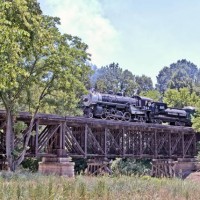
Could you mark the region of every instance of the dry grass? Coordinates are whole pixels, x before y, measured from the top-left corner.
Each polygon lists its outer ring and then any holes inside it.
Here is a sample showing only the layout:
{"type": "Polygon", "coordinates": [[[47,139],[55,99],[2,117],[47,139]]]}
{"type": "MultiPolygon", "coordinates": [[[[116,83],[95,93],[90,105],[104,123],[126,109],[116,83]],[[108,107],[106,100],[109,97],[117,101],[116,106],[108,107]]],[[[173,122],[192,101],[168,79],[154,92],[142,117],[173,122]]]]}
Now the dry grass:
{"type": "Polygon", "coordinates": [[[38,200],[58,200],[70,199],[75,200],[80,199],[84,200],[91,199],[97,200],[98,199],[125,200],[130,199],[132,200],[137,199],[148,200],[146,199],[157,200],[188,199],[194,200],[200,198],[200,184],[176,179],[161,179],[146,177],[130,177],[126,176],[116,177],[87,177],[81,176],[71,179],[54,176],[44,176],[37,174],[24,173],[22,174],[18,173],[14,174],[5,173],[1,173],[0,180],[0,199],[7,200],[11,200],[22,199],[27,200],[31,199],[38,200]]]}

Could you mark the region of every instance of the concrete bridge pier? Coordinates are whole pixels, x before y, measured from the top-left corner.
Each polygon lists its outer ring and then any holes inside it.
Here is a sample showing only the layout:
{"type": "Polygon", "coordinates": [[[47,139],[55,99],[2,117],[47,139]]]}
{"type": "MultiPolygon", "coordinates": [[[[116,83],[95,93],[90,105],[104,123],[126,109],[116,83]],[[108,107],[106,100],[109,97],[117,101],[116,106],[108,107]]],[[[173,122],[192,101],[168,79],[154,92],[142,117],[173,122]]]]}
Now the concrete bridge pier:
{"type": "Polygon", "coordinates": [[[63,176],[68,177],[74,177],[74,167],[75,163],[70,160],[72,160],[65,152],[65,150],[58,149],[60,150],[56,151],[58,152],[58,155],[45,157],[42,157],[42,162],[39,163],[39,167],[38,171],[43,174],[48,175],[52,174],[53,175],[63,176]]]}

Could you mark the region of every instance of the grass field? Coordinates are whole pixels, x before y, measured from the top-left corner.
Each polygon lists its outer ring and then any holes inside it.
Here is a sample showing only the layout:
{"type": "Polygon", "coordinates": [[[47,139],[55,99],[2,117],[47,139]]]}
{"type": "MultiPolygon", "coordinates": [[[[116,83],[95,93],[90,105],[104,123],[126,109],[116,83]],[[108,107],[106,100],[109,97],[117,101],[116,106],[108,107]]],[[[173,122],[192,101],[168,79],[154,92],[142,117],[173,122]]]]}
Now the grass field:
{"type": "Polygon", "coordinates": [[[27,200],[31,199],[38,200],[61,200],[65,199],[67,200],[72,199],[76,200],[81,199],[105,199],[109,200],[145,199],[168,200],[181,199],[179,200],[188,199],[195,200],[200,199],[200,184],[184,180],[174,179],[161,179],[146,177],[127,177],[129,176],[111,177],[106,176],[100,177],[93,177],[79,176],[71,179],[63,177],[51,176],[43,176],[39,174],[23,173],[24,174],[18,173],[14,174],[10,173],[1,172],[0,181],[0,199],[7,200],[11,200],[22,199],[27,200]]]}

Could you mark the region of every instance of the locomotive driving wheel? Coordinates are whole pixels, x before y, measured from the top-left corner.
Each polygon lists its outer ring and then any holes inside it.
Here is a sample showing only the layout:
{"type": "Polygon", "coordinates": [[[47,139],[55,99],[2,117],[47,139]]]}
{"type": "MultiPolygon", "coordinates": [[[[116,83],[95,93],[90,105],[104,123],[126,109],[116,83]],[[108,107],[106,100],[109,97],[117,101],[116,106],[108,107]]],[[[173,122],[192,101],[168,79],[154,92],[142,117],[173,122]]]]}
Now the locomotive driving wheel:
{"type": "Polygon", "coordinates": [[[107,116],[107,109],[105,108],[104,107],[103,112],[101,115],[101,119],[104,119],[105,120],[107,116]]]}
{"type": "Polygon", "coordinates": [[[91,112],[89,113],[88,114],[88,118],[93,118],[93,113],[91,112]]]}
{"type": "Polygon", "coordinates": [[[144,123],[145,121],[143,116],[139,116],[138,119],[139,122],[144,123]]]}
{"type": "Polygon", "coordinates": [[[175,121],[175,126],[185,126],[185,123],[180,121],[175,121]]]}
{"type": "Polygon", "coordinates": [[[116,120],[121,121],[123,117],[123,112],[121,111],[117,111],[116,114],[116,120]]]}
{"type": "Polygon", "coordinates": [[[151,121],[155,124],[162,124],[162,120],[158,119],[154,119],[151,121]]]}
{"type": "Polygon", "coordinates": [[[123,116],[123,120],[126,121],[131,121],[131,114],[129,112],[125,112],[123,116]]]}

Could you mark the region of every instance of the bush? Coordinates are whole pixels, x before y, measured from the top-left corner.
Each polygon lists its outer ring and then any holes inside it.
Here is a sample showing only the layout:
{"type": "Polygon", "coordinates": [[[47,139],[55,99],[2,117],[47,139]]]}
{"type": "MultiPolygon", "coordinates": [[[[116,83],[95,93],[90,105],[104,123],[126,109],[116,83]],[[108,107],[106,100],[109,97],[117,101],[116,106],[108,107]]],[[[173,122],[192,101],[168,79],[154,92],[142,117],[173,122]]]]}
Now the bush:
{"type": "Polygon", "coordinates": [[[23,164],[21,164],[23,168],[27,169],[31,172],[37,172],[38,170],[39,164],[39,160],[35,158],[25,158],[25,160],[21,163],[23,164]]]}
{"type": "Polygon", "coordinates": [[[131,158],[124,159],[118,158],[111,164],[111,169],[114,175],[144,175],[149,174],[151,166],[150,164],[150,160],[138,160],[131,158]]]}
{"type": "Polygon", "coordinates": [[[74,168],[75,174],[80,174],[84,172],[87,167],[87,160],[83,158],[78,158],[80,159],[74,159],[71,161],[75,162],[75,167],[74,168]]]}

